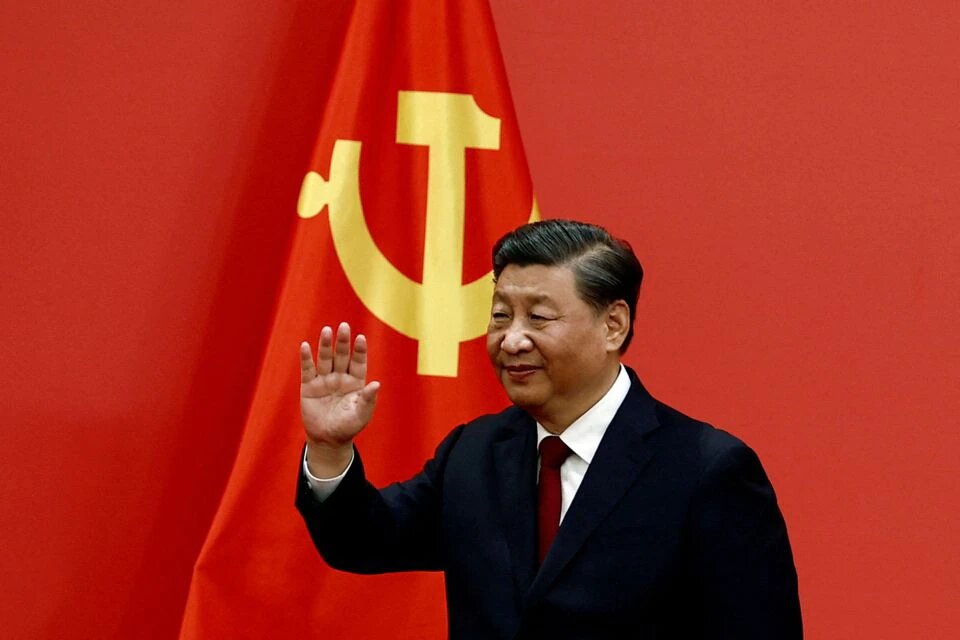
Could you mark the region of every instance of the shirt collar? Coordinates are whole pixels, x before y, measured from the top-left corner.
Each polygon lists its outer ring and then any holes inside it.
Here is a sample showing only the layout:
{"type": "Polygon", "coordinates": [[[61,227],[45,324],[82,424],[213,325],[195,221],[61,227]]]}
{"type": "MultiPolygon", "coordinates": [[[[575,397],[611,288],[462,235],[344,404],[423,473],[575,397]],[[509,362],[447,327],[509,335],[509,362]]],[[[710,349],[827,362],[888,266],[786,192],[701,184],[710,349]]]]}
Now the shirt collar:
{"type": "MultiPolygon", "coordinates": [[[[590,464],[595,453],[606,430],[629,391],[631,383],[625,367],[620,363],[619,373],[614,383],[604,396],[569,426],[560,435],[561,440],[579,457],[590,464]]],[[[538,447],[542,440],[551,434],[538,421],[537,426],[538,447]]]]}

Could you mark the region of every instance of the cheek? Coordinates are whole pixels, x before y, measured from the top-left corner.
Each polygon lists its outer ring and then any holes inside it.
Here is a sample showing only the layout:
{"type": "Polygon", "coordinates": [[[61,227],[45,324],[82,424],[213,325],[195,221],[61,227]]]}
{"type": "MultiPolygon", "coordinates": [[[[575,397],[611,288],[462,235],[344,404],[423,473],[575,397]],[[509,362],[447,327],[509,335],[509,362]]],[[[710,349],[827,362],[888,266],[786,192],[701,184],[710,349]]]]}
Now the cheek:
{"type": "Polygon", "coordinates": [[[486,340],[487,352],[491,360],[495,360],[500,350],[500,344],[501,340],[497,332],[492,331],[488,331],[486,340]]]}

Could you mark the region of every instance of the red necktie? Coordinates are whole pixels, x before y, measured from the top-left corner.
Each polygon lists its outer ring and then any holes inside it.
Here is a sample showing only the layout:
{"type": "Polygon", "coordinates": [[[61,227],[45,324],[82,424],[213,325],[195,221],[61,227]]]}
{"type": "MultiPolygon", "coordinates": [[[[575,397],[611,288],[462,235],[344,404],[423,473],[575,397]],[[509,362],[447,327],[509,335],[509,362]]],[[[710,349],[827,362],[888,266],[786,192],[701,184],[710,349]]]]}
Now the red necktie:
{"type": "Polygon", "coordinates": [[[558,436],[548,436],[542,440],[539,446],[540,456],[540,467],[538,487],[538,560],[542,564],[558,531],[560,523],[561,501],[561,490],[560,467],[566,459],[572,452],[558,436]]]}

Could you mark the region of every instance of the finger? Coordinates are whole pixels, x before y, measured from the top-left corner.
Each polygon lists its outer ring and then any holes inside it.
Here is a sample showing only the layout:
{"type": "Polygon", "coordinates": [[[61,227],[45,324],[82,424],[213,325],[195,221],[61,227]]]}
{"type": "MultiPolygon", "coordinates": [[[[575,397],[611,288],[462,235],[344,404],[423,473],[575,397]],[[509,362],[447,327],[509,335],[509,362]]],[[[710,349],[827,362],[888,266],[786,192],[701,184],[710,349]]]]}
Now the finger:
{"type": "Polygon", "coordinates": [[[366,339],[363,334],[359,334],[355,339],[352,356],[349,366],[349,374],[361,380],[365,380],[367,367],[367,359],[368,349],[366,339]]]}
{"type": "Polygon", "coordinates": [[[380,386],[380,381],[372,381],[366,385],[363,389],[360,390],[359,394],[363,401],[372,407],[375,404],[380,386]]]}
{"type": "Polygon", "coordinates": [[[318,356],[316,369],[319,376],[328,374],[332,371],[333,355],[333,330],[328,326],[324,326],[321,330],[318,347],[318,356]]]}
{"type": "Polygon", "coordinates": [[[333,352],[333,371],[337,373],[346,373],[350,357],[350,328],[349,324],[342,321],[338,327],[333,352]]]}
{"type": "Polygon", "coordinates": [[[315,378],[317,374],[313,359],[312,350],[310,344],[305,341],[300,344],[299,350],[301,373],[301,381],[305,383],[315,378]]]}

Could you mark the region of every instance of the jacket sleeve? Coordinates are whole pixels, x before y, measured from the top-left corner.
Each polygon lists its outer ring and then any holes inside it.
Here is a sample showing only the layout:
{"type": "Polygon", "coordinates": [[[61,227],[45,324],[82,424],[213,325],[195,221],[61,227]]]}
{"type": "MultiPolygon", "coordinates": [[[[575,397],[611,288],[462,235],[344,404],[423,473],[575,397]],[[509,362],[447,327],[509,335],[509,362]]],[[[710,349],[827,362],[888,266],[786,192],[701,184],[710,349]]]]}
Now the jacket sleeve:
{"type": "Polygon", "coordinates": [[[427,462],[421,472],[408,481],[393,484],[379,491],[367,481],[360,456],[356,450],[353,464],[336,490],[323,502],[319,501],[309,486],[301,468],[298,479],[296,505],[304,520],[314,544],[326,562],[333,568],[354,573],[368,574],[415,570],[442,570],[445,565],[440,522],[443,478],[446,462],[462,431],[463,425],[450,433],[438,447],[432,459],[427,462]]]}
{"type": "Polygon", "coordinates": [[[766,639],[791,640],[803,638],[796,572],[784,520],[777,504],[775,493],[755,453],[745,445],[739,443],[721,451],[707,466],[691,506],[690,517],[693,550],[691,571],[702,611],[700,637],[707,639],[766,639]]]}

